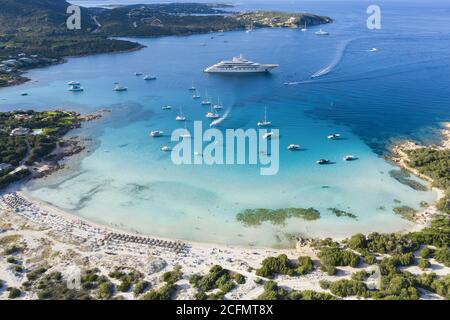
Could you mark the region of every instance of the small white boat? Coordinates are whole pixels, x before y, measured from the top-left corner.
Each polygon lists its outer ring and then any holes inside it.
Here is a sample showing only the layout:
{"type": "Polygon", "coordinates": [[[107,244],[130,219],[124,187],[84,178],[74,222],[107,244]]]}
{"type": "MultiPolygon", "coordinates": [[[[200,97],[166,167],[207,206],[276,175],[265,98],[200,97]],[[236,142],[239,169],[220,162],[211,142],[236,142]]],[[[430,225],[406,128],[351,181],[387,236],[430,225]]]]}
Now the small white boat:
{"type": "Polygon", "coordinates": [[[171,150],[173,149],[168,146],[163,146],[162,148],[161,146],[161,151],[168,152],[173,151],[171,150]]]}
{"type": "Polygon", "coordinates": [[[271,122],[269,121],[267,121],[267,106],[265,106],[265,113],[264,120],[262,121],[260,121],[256,124],[260,127],[266,127],[271,125],[271,122]]]}
{"type": "Polygon", "coordinates": [[[329,33],[325,31],[324,32],[321,28],[320,30],[315,32],[316,35],[321,35],[319,36],[324,35],[329,35],[329,33]]]}
{"type": "Polygon", "coordinates": [[[194,99],[200,99],[201,97],[196,90],[192,97],[194,99]]]}
{"type": "Polygon", "coordinates": [[[224,109],[223,108],[223,107],[221,103],[220,104],[220,100],[218,97],[218,101],[216,105],[215,103],[213,106],[213,109],[218,110],[224,109]]]}
{"type": "Polygon", "coordinates": [[[343,157],[343,160],[345,161],[349,161],[358,160],[356,159],[358,158],[353,155],[347,155],[343,157]]]}
{"type": "Polygon", "coordinates": [[[178,121],[186,121],[186,117],[183,115],[182,110],[180,107],[180,113],[176,116],[175,120],[178,121]]]}
{"type": "Polygon", "coordinates": [[[155,76],[151,75],[147,75],[142,79],[145,80],[155,80],[158,78],[155,76]]]}
{"type": "Polygon", "coordinates": [[[211,104],[211,110],[208,112],[207,112],[205,116],[210,119],[216,119],[220,117],[218,113],[214,112],[213,109],[212,105],[211,104]]]}
{"type": "Polygon", "coordinates": [[[151,131],[150,134],[150,136],[155,137],[162,137],[164,133],[163,131],[155,130],[156,131],[151,131]]]}
{"type": "Polygon", "coordinates": [[[328,159],[319,159],[319,160],[315,162],[320,165],[326,164],[329,164],[331,161],[328,159]]]}
{"type": "Polygon", "coordinates": [[[119,85],[120,84],[116,84],[113,89],[113,91],[127,91],[128,89],[127,87],[119,85]]]}
{"type": "Polygon", "coordinates": [[[172,108],[172,106],[168,105],[166,105],[162,107],[162,110],[171,110],[172,108]]]}
{"type": "Polygon", "coordinates": [[[196,91],[196,86],[195,88],[194,83],[192,80],[192,84],[191,87],[187,90],[192,91],[196,91]]]}
{"type": "Polygon", "coordinates": [[[274,133],[272,132],[268,132],[263,135],[263,139],[270,139],[272,138],[274,133]]]}
{"type": "Polygon", "coordinates": [[[28,93],[24,92],[20,94],[22,95],[20,96],[28,96],[28,93]]]}
{"type": "Polygon", "coordinates": [[[296,144],[291,144],[286,148],[291,151],[296,151],[300,150],[300,145],[296,144]]]}
{"type": "Polygon", "coordinates": [[[373,48],[367,51],[370,52],[375,52],[379,50],[377,48],[373,48]]]}
{"type": "Polygon", "coordinates": [[[301,30],[302,32],[306,32],[307,31],[306,22],[306,20],[304,26],[301,30]]]}
{"type": "Polygon", "coordinates": [[[328,135],[327,138],[331,140],[337,140],[342,136],[339,134],[330,134],[332,135],[328,135]]]}
{"type": "Polygon", "coordinates": [[[70,86],[75,85],[80,85],[80,82],[76,81],[70,81],[66,84],[70,86]]]}
{"type": "Polygon", "coordinates": [[[200,103],[203,105],[210,105],[212,104],[208,97],[207,91],[205,94],[205,99],[200,103]]]}
{"type": "Polygon", "coordinates": [[[185,126],[184,129],[185,129],[187,133],[181,134],[180,133],[180,137],[185,138],[191,138],[190,132],[188,131],[187,126],[187,122],[185,122],[185,126]]]}
{"type": "Polygon", "coordinates": [[[71,85],[68,90],[74,92],[80,92],[84,90],[80,85],[71,85]]]}

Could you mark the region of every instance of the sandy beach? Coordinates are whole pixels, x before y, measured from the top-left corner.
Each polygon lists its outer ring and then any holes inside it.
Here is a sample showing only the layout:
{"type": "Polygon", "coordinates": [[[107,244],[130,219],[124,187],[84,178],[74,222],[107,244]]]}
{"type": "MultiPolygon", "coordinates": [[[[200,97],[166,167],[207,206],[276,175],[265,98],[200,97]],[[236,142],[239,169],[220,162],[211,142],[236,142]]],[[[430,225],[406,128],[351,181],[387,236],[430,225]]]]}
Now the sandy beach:
{"type": "MultiPolygon", "coordinates": [[[[24,267],[29,270],[39,265],[47,265],[53,271],[60,271],[64,277],[70,277],[73,270],[83,270],[97,267],[104,276],[117,268],[142,271],[145,275],[145,279],[156,288],[162,286],[161,275],[178,265],[182,266],[184,276],[178,283],[177,299],[195,299],[195,291],[189,283],[189,277],[197,273],[206,274],[211,267],[218,264],[231,271],[238,272],[247,278],[245,284],[238,286],[225,295],[225,299],[255,299],[263,292],[263,286],[255,282],[258,277],[254,272],[265,258],[285,253],[291,260],[301,256],[309,256],[318,265],[316,252],[309,244],[308,239],[301,239],[292,249],[254,248],[182,241],[175,239],[157,238],[124,231],[100,225],[72,215],[32,198],[22,191],[6,193],[0,197],[0,239],[2,246],[6,245],[17,244],[25,247],[23,262],[24,267]]],[[[323,291],[318,284],[320,280],[334,280],[350,278],[351,274],[370,266],[364,265],[358,268],[341,267],[336,275],[330,276],[316,268],[312,273],[299,277],[277,276],[278,285],[293,289],[323,291]]],[[[25,278],[23,273],[15,272],[12,266],[3,259],[0,259],[0,279],[7,282],[9,287],[19,287],[25,278]]],[[[423,147],[411,142],[406,142],[393,148],[394,160],[398,165],[415,174],[420,174],[407,165],[407,155],[404,150],[423,147]]],[[[417,215],[416,230],[424,227],[439,214],[435,206],[431,205],[417,215]]],[[[450,269],[432,260],[431,270],[439,276],[449,274],[450,269]]],[[[449,148],[450,127],[447,123],[442,133],[443,141],[439,148],[449,148]]],[[[19,299],[36,299],[36,293],[26,291],[19,299]]],[[[136,299],[132,292],[119,293],[125,299],[136,299]]],[[[422,298],[429,299],[441,298],[433,293],[425,293],[422,298]]],[[[413,273],[423,272],[416,265],[405,269],[413,273]]],[[[0,290],[0,299],[6,299],[8,293],[4,290],[0,290]]],[[[438,190],[441,198],[444,191],[438,190]]],[[[429,181],[429,177],[421,176],[429,181]]]]}

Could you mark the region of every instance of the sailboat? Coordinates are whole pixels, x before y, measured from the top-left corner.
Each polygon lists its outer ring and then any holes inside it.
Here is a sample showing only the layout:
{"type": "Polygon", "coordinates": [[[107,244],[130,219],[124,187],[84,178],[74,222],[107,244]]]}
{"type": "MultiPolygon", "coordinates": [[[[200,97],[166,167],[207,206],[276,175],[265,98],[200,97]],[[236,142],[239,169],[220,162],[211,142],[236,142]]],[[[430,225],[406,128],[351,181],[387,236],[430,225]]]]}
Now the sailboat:
{"type": "Polygon", "coordinates": [[[186,133],[180,135],[180,137],[185,138],[191,138],[191,136],[187,128],[187,123],[185,120],[184,124],[185,122],[184,130],[185,128],[186,133]]]}
{"type": "Polygon", "coordinates": [[[306,32],[307,31],[306,22],[306,20],[304,26],[301,30],[302,32],[306,32]]]}
{"type": "Polygon", "coordinates": [[[197,99],[201,98],[201,97],[196,89],[195,92],[192,97],[193,99],[197,99]]]}
{"type": "Polygon", "coordinates": [[[184,116],[182,112],[182,108],[180,106],[180,113],[176,116],[175,120],[178,121],[186,121],[186,117],[184,116]]]}
{"type": "Polygon", "coordinates": [[[200,103],[203,105],[211,105],[211,101],[208,99],[208,95],[206,90],[205,97],[205,99],[200,103]]]}
{"type": "Polygon", "coordinates": [[[265,106],[265,113],[264,120],[262,121],[260,121],[256,124],[260,127],[264,127],[272,125],[270,121],[267,121],[267,106],[265,106]]]}
{"type": "Polygon", "coordinates": [[[196,86],[195,88],[194,83],[192,80],[192,84],[190,88],[189,87],[189,91],[196,91],[196,86]]]}
{"type": "Polygon", "coordinates": [[[211,109],[210,111],[206,113],[206,117],[210,119],[216,119],[220,117],[218,113],[214,112],[213,109],[212,105],[211,104],[211,109]]]}
{"type": "Polygon", "coordinates": [[[217,105],[216,103],[213,107],[213,109],[218,110],[223,109],[223,107],[221,103],[220,104],[220,99],[218,98],[217,102],[218,100],[217,105]]]}
{"type": "Polygon", "coordinates": [[[328,35],[330,34],[326,31],[323,31],[321,28],[320,30],[315,32],[315,34],[320,36],[324,35],[328,35]]]}

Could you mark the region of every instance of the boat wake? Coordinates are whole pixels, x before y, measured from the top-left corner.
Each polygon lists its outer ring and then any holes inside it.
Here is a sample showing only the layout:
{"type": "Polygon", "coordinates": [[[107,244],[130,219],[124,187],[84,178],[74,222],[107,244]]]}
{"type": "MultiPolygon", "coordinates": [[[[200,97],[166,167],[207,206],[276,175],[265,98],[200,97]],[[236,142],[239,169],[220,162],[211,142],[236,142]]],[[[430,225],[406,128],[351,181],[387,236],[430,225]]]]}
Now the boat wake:
{"type": "Polygon", "coordinates": [[[331,72],[342,60],[345,54],[345,52],[348,46],[354,39],[350,39],[341,42],[338,47],[338,49],[334,58],[330,64],[324,68],[318,71],[311,76],[311,78],[315,78],[323,76],[331,72]]]}
{"type": "Polygon", "coordinates": [[[210,127],[212,127],[218,125],[224,121],[228,116],[230,113],[232,109],[232,106],[229,106],[226,110],[224,114],[219,118],[215,120],[210,123],[210,127]]]}

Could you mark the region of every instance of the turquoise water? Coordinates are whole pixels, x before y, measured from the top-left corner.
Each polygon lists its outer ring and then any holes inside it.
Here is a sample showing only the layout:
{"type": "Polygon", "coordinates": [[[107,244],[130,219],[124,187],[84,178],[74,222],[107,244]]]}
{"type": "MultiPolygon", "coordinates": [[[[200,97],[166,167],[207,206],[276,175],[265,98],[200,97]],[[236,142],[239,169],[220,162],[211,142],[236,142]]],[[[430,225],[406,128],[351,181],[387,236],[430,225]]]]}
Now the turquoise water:
{"type": "Polygon", "coordinates": [[[313,236],[346,236],[358,232],[401,230],[411,225],[392,213],[395,199],[417,209],[421,201],[433,202],[436,195],[432,192],[415,191],[391,178],[388,172],[394,168],[380,156],[393,139],[410,137],[426,141],[437,141],[436,129],[440,121],[449,120],[449,34],[444,32],[450,5],[413,3],[406,6],[401,2],[381,2],[383,30],[370,31],[365,28],[367,3],[361,2],[246,2],[240,6],[244,9],[253,8],[307,11],[331,16],[336,22],[322,27],[331,33],[329,37],[316,37],[313,27],[307,33],[288,29],[264,29],[251,32],[229,32],[221,36],[215,34],[135,40],[146,45],[145,49],[129,53],[100,55],[69,59],[68,63],[30,72],[29,76],[33,81],[20,86],[0,90],[0,110],[33,108],[42,109],[62,107],[87,112],[106,107],[113,109],[112,114],[94,126],[90,125],[79,133],[93,136],[97,141],[97,148],[83,159],[78,170],[31,183],[28,187],[32,195],[63,209],[93,220],[156,235],[202,241],[251,245],[273,245],[286,241],[286,234],[297,233],[313,236]],[[218,96],[231,113],[219,128],[255,128],[267,104],[269,118],[280,133],[280,170],[276,176],[260,176],[258,165],[174,166],[169,155],[159,150],[162,145],[172,145],[167,137],[153,139],[148,136],[149,130],[162,130],[168,133],[184,125],[174,120],[180,106],[188,119],[188,129],[192,129],[192,120],[203,120],[207,108],[191,98],[191,80],[203,95],[206,91],[215,100],[218,96]],[[285,226],[264,225],[252,228],[243,227],[234,218],[242,209],[259,208],[314,207],[322,213],[322,219],[312,222],[290,218],[285,226]],[[281,64],[272,74],[240,77],[205,74],[201,71],[207,66],[240,53],[255,61],[281,64]],[[334,217],[328,210],[331,206],[357,214],[358,220],[334,217]],[[68,80],[79,80],[85,89],[82,93],[67,92],[68,80]],[[145,81],[133,74],[138,71],[156,75],[157,81],[145,81]],[[130,88],[127,92],[116,93],[111,89],[116,81],[130,88]],[[333,165],[319,166],[314,163],[319,157],[334,160],[333,165]],[[298,152],[286,151],[290,143],[299,143],[305,150],[298,152]],[[342,134],[343,140],[331,141],[325,137],[334,131],[342,134]],[[345,162],[340,159],[347,154],[359,156],[357,161],[345,162]],[[324,70],[330,72],[314,79],[310,76],[324,70]],[[160,110],[166,103],[175,107],[170,111],[160,110]],[[19,96],[25,90],[30,96],[19,96]],[[292,81],[296,85],[283,85],[292,81]],[[375,47],[378,51],[368,52],[375,47]]]}

